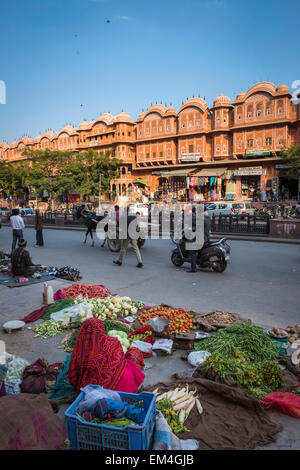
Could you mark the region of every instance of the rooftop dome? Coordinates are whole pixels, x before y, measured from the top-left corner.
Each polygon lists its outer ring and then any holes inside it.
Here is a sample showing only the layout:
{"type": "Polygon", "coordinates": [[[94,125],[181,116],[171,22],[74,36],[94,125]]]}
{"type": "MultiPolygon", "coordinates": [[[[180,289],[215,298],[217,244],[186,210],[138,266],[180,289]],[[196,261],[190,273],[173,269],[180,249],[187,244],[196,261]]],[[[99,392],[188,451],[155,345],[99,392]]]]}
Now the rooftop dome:
{"type": "Polygon", "coordinates": [[[187,99],[187,101],[183,103],[183,104],[179,110],[179,113],[185,108],[189,106],[194,106],[198,107],[204,111],[208,108],[207,104],[202,98],[198,97],[194,97],[194,98],[187,99]]]}
{"type": "Polygon", "coordinates": [[[94,121],[91,123],[89,124],[93,124],[98,121],[103,121],[108,125],[113,123],[114,121],[114,120],[113,116],[109,113],[103,113],[105,114],[101,114],[96,121],[94,121]]]}
{"type": "Polygon", "coordinates": [[[278,86],[276,90],[276,93],[279,94],[290,94],[290,93],[289,89],[287,85],[281,84],[283,85],[278,86]]]}
{"type": "Polygon", "coordinates": [[[18,143],[17,141],[13,141],[10,145],[11,148],[13,148],[17,147],[18,143]]]}
{"type": "Polygon", "coordinates": [[[177,117],[177,113],[175,108],[171,106],[166,110],[165,116],[166,114],[166,116],[169,115],[167,116],[176,115],[177,117]]]}
{"type": "Polygon", "coordinates": [[[58,135],[62,133],[66,133],[70,135],[74,134],[75,132],[76,134],[76,130],[72,127],[74,126],[68,125],[64,126],[57,134],[58,135]]]}
{"type": "Polygon", "coordinates": [[[133,123],[133,121],[130,115],[124,112],[122,112],[116,116],[115,119],[116,122],[122,122],[133,123]]]}
{"type": "Polygon", "coordinates": [[[89,122],[85,120],[83,121],[79,124],[79,128],[80,130],[84,130],[88,128],[89,126],[89,122]]]}
{"type": "Polygon", "coordinates": [[[0,147],[4,150],[10,147],[8,146],[10,145],[6,144],[8,143],[3,141],[0,145],[0,147]]]}
{"type": "Polygon", "coordinates": [[[39,143],[42,138],[42,137],[43,136],[39,135],[35,138],[35,142],[38,143],[39,143]]]}
{"type": "Polygon", "coordinates": [[[222,106],[231,106],[231,102],[230,98],[224,95],[219,95],[214,101],[213,107],[222,106]]]}
{"type": "Polygon", "coordinates": [[[51,140],[55,137],[55,133],[51,130],[47,130],[49,131],[46,131],[42,137],[46,137],[50,140],[51,140]]]}

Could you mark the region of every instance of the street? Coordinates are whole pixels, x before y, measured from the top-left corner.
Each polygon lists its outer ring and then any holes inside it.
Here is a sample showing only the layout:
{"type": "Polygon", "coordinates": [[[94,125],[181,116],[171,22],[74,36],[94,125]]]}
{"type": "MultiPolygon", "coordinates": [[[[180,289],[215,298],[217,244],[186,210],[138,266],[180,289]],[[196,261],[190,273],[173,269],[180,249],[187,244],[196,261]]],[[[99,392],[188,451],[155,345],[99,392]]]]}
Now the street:
{"type": "MultiPolygon", "coordinates": [[[[224,273],[220,274],[205,270],[199,271],[195,274],[185,273],[189,267],[188,263],[179,269],[174,267],[170,259],[171,251],[175,245],[169,240],[147,240],[141,251],[144,265],[143,269],[136,269],[137,262],[132,249],[129,249],[121,267],[114,265],[112,261],[117,259],[118,253],[111,253],[107,247],[99,248],[102,242],[95,237],[95,247],[92,249],[90,240],[83,246],[84,232],[68,230],[44,230],[45,247],[35,248],[35,230],[26,228],[23,235],[28,242],[27,248],[30,252],[34,263],[56,266],[70,265],[81,270],[82,282],[93,284],[104,284],[114,293],[142,300],[147,304],[157,304],[161,303],[205,313],[217,309],[238,313],[260,325],[286,327],[300,322],[298,294],[300,283],[300,257],[299,246],[248,241],[229,241],[231,248],[231,262],[224,273]]],[[[0,250],[10,252],[12,235],[10,227],[2,227],[0,234],[0,250]]],[[[16,295],[22,292],[17,288],[16,295]]]]}

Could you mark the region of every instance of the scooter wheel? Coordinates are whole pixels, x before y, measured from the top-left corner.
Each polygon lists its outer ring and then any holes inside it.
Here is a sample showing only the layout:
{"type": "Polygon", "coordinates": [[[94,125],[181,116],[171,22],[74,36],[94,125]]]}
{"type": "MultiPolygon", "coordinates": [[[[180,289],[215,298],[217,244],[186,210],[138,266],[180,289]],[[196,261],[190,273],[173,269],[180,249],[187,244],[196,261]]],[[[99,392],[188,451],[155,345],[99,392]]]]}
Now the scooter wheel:
{"type": "Polygon", "coordinates": [[[220,273],[224,272],[227,266],[227,262],[225,261],[218,261],[213,264],[212,268],[214,272],[220,273]]]}
{"type": "Polygon", "coordinates": [[[173,264],[177,267],[181,267],[182,266],[184,262],[183,261],[178,253],[173,253],[171,257],[171,260],[173,264]]]}

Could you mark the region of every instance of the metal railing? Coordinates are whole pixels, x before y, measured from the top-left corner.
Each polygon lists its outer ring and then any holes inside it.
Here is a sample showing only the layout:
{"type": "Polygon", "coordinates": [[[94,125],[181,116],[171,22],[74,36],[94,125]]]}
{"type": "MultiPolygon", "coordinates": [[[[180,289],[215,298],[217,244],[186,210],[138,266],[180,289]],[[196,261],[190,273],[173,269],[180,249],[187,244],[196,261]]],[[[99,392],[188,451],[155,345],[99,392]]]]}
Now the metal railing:
{"type": "Polygon", "coordinates": [[[212,218],[211,232],[232,233],[261,234],[269,234],[270,228],[270,215],[248,215],[221,215],[217,216],[213,215],[212,218]]]}

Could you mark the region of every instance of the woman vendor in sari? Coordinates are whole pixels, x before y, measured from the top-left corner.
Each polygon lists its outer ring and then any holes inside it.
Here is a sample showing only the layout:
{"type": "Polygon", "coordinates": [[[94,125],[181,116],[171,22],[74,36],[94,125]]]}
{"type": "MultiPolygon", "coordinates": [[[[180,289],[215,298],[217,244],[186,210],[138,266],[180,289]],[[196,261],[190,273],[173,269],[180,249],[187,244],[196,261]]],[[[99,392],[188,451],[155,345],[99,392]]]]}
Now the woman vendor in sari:
{"type": "Polygon", "coordinates": [[[105,334],[105,328],[102,322],[96,318],[90,318],[83,322],[78,334],[70,363],[68,375],[68,380],[78,394],[81,388],[89,384],[100,385],[107,389],[131,393],[135,393],[144,380],[145,374],[140,370],[144,365],[142,352],[136,348],[131,348],[124,354],[122,346],[118,339],[109,336],[105,334]]]}

